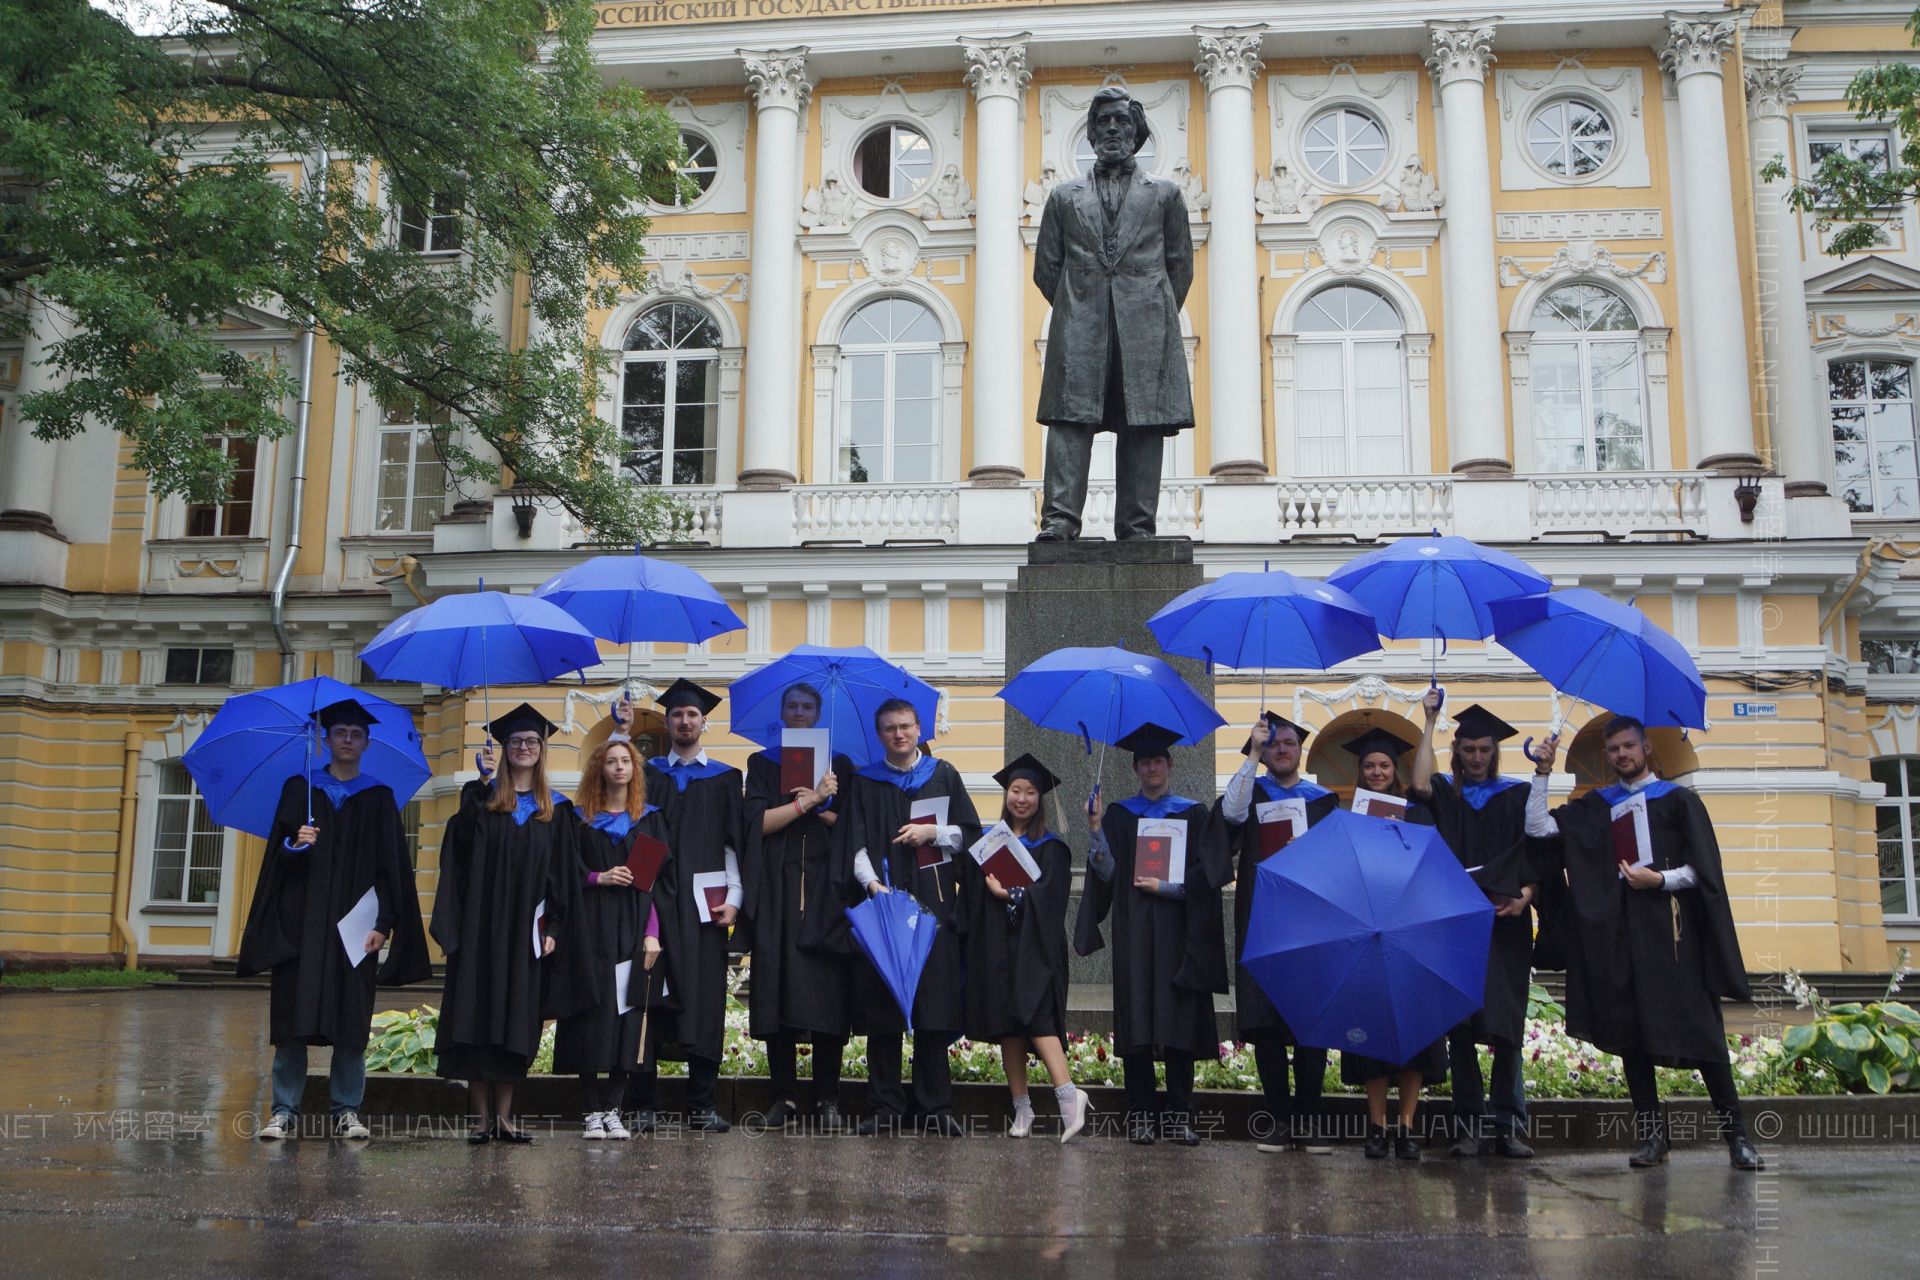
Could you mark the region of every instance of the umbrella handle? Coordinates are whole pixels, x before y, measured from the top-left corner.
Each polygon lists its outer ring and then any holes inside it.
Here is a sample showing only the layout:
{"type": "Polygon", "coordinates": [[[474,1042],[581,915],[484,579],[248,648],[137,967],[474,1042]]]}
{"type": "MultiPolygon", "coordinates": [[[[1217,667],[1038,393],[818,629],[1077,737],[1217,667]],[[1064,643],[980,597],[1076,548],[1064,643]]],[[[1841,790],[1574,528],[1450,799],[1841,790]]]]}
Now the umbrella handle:
{"type": "Polygon", "coordinates": [[[305,767],[307,818],[307,825],[311,827],[313,823],[313,817],[311,803],[312,779],[312,760],[317,751],[317,747],[313,741],[311,722],[306,735],[308,749],[306,753],[305,767]]]}

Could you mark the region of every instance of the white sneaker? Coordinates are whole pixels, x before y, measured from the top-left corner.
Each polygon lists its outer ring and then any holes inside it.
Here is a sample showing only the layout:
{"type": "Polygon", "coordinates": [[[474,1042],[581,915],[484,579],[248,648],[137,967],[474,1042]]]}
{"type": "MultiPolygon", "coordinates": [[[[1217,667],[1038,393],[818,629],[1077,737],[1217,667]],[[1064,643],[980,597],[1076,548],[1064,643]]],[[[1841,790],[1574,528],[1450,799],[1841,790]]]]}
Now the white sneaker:
{"type": "Polygon", "coordinates": [[[1063,1144],[1083,1130],[1089,1117],[1094,1112],[1085,1089],[1077,1089],[1072,1103],[1062,1111],[1063,1129],[1060,1141],[1063,1144]]]}
{"type": "Polygon", "coordinates": [[[600,1140],[606,1138],[605,1121],[602,1113],[592,1112],[586,1114],[582,1138],[588,1140],[600,1140]]]}
{"type": "Polygon", "coordinates": [[[284,1113],[276,1113],[257,1132],[257,1139],[264,1141],[277,1141],[290,1137],[297,1127],[293,1117],[284,1113]]]}
{"type": "Polygon", "coordinates": [[[1014,1108],[1014,1117],[1007,1136],[1014,1139],[1025,1139],[1031,1135],[1034,1125],[1034,1113],[1031,1106],[1014,1108]]]}
{"type": "Polygon", "coordinates": [[[623,1124],[619,1109],[614,1109],[604,1113],[605,1129],[606,1138],[612,1140],[629,1140],[632,1135],[623,1124]]]}
{"type": "Polygon", "coordinates": [[[349,1140],[366,1140],[370,1138],[370,1131],[354,1111],[349,1110],[339,1114],[335,1121],[334,1135],[338,1138],[349,1140]]]}

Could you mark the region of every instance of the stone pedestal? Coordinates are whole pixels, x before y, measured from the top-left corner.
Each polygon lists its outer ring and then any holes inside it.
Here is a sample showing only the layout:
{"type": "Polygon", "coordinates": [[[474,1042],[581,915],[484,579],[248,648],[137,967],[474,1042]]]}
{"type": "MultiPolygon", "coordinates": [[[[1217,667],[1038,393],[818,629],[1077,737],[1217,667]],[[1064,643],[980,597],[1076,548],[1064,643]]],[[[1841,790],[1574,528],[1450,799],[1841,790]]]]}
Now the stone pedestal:
{"type": "MultiPolygon", "coordinates": [[[[1114,646],[1165,658],[1144,623],[1172,598],[1204,582],[1203,571],[1193,562],[1192,543],[1176,540],[1111,542],[1084,540],[1070,543],[1035,543],[1007,596],[1006,669],[1009,678],[1034,661],[1059,648],[1114,646]]],[[[1007,759],[1030,752],[1063,780],[1057,794],[1068,828],[1077,880],[1084,876],[1088,836],[1084,807],[1092,788],[1102,746],[1095,741],[1091,756],[1077,737],[1039,728],[1010,707],[1003,718],[1007,759]]],[[[1216,793],[1211,742],[1173,749],[1173,792],[1211,805],[1216,793]]],[[[1100,776],[1103,804],[1136,793],[1130,753],[1108,746],[1100,776]]],[[[1204,700],[1213,700],[1213,680],[1200,661],[1173,657],[1171,663],[1204,700]]],[[[1107,982],[1108,951],[1086,958],[1072,957],[1072,983],[1107,982]]],[[[1077,912],[1080,895],[1077,883],[1069,913],[1077,912]]],[[[998,815],[995,810],[981,814],[986,821],[998,815]]]]}

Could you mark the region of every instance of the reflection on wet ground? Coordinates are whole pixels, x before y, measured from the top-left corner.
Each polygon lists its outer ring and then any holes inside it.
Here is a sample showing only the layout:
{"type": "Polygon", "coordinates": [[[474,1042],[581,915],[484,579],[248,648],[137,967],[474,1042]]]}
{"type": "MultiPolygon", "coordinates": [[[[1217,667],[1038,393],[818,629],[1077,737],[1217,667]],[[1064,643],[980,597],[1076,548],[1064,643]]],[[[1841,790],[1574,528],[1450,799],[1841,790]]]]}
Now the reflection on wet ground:
{"type": "Polygon", "coordinates": [[[142,1279],[213,1272],[255,1275],[439,1274],[566,1269],[570,1277],[682,1266],[771,1275],[853,1269],[903,1276],[1041,1265],[1086,1276],[1233,1273],[1528,1275],[1623,1277],[1913,1273],[1911,1209],[1920,1190],[1920,1147],[1798,1146],[1770,1149],[1768,1174],[1735,1175],[1713,1147],[1684,1150],[1667,1169],[1632,1173],[1620,1153],[1545,1156],[1531,1163],[1367,1162],[1349,1148],[1330,1158],[1261,1154],[1245,1142],[1140,1149],[1105,1137],[1060,1147],[1049,1141],[805,1138],[736,1134],[589,1145],[562,1129],[523,1149],[473,1148],[451,1137],[393,1137],[358,1148],[313,1137],[272,1148],[246,1137],[265,1098],[266,993],[157,991],[120,994],[12,995],[0,1000],[0,1241],[8,1275],[97,1275],[136,1264],[142,1279]]]}

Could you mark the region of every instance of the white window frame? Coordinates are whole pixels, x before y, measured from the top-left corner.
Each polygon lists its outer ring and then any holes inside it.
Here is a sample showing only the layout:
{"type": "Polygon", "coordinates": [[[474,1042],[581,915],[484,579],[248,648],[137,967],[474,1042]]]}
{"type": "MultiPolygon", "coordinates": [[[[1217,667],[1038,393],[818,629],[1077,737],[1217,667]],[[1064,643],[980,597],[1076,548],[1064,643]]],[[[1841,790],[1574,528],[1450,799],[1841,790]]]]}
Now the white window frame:
{"type": "Polygon", "coordinates": [[[895,206],[907,204],[925,195],[941,171],[939,160],[940,152],[924,122],[907,118],[893,117],[874,122],[854,139],[847,152],[847,170],[849,189],[858,196],[882,206],[895,206]],[[873,192],[863,184],[856,169],[856,157],[869,138],[883,130],[887,132],[889,141],[887,193],[873,192]],[[894,137],[897,131],[911,132],[925,144],[928,164],[927,176],[917,183],[910,183],[905,190],[895,190],[895,179],[906,179],[899,169],[899,158],[894,137]]]}
{"type": "Polygon", "coordinates": [[[842,360],[839,339],[851,317],[869,303],[883,296],[905,297],[931,310],[942,332],[941,355],[940,405],[936,419],[940,464],[933,485],[948,485],[958,480],[962,472],[963,399],[968,345],[958,312],[943,291],[912,279],[891,284],[870,283],[847,289],[828,307],[817,332],[828,339],[810,347],[813,387],[811,469],[806,484],[831,484],[838,475],[842,360]]]}
{"type": "MultiPolygon", "coordinates": [[[[1350,465],[1359,456],[1360,448],[1356,434],[1357,412],[1354,399],[1354,348],[1357,343],[1391,340],[1395,346],[1399,388],[1401,455],[1391,467],[1362,472],[1351,465],[1337,476],[1406,474],[1410,458],[1409,435],[1410,415],[1409,411],[1408,344],[1404,321],[1389,296],[1363,282],[1344,280],[1325,284],[1302,303],[1303,308],[1312,304],[1314,297],[1347,285],[1373,294],[1402,320],[1395,330],[1315,331],[1298,330],[1297,313],[1293,355],[1296,362],[1294,392],[1297,405],[1299,347],[1314,345],[1341,346],[1342,423],[1347,456],[1350,465]]],[[[1297,478],[1325,478],[1301,471],[1297,478]]],[[[1295,441],[1298,450],[1298,418],[1295,414],[1295,441]]]]}
{"type": "Polygon", "coordinates": [[[878,295],[850,314],[841,329],[842,340],[838,347],[840,364],[832,446],[833,484],[906,485],[937,482],[943,479],[944,438],[939,404],[941,385],[939,370],[944,344],[941,340],[880,344],[849,344],[844,341],[846,327],[865,307],[886,300],[905,301],[921,308],[936,328],[940,327],[940,317],[917,298],[898,295],[878,295]],[[923,480],[902,480],[894,478],[894,446],[898,358],[905,356],[927,356],[935,362],[930,412],[934,438],[930,443],[934,460],[933,475],[923,480]],[[883,352],[881,473],[861,482],[841,474],[841,451],[850,431],[852,377],[848,374],[847,361],[855,357],[869,358],[883,352]]]}
{"type": "MultiPolygon", "coordinates": [[[[622,454],[619,467],[632,483],[653,487],[691,489],[709,487],[732,479],[723,471],[724,451],[719,435],[727,429],[723,413],[722,362],[725,340],[724,331],[710,310],[684,299],[662,298],[634,311],[622,327],[617,342],[622,355],[616,370],[614,420],[622,433],[622,454]],[[683,361],[711,362],[714,366],[715,399],[712,403],[716,434],[713,478],[679,484],[672,479],[675,454],[675,425],[678,387],[677,366],[683,361]],[[647,481],[628,468],[624,458],[628,452],[624,430],[626,372],[630,365],[650,363],[665,364],[664,382],[666,398],[663,407],[663,434],[659,481],[647,481]],[[720,344],[712,347],[671,347],[656,351],[633,351],[625,347],[626,334],[649,312],[674,306],[685,307],[701,315],[713,328],[720,344]]],[[[702,453],[707,451],[688,449],[686,453],[702,453]]]]}
{"type": "Polygon", "coordinates": [[[1356,191],[1385,180],[1396,157],[1393,132],[1375,111],[1352,101],[1336,101],[1307,115],[1300,128],[1297,150],[1305,169],[1304,178],[1315,185],[1334,191],[1356,191]],[[1334,115],[1353,115],[1365,120],[1380,133],[1380,164],[1375,170],[1356,176],[1347,172],[1351,167],[1346,140],[1341,140],[1335,153],[1340,157],[1343,177],[1337,180],[1323,175],[1314,165],[1309,152],[1309,133],[1319,121],[1334,115]]]}
{"type": "MultiPolygon", "coordinates": [[[[1531,107],[1520,131],[1526,159],[1537,171],[1556,184],[1585,184],[1601,178],[1617,165],[1624,150],[1618,121],[1602,100],[1596,96],[1579,92],[1565,92],[1544,96],[1531,107]],[[1536,154],[1533,147],[1533,129],[1540,117],[1548,111],[1576,105],[1585,108],[1603,119],[1608,127],[1606,154],[1594,169],[1584,173],[1560,172],[1553,169],[1536,154]]],[[[1574,143],[1570,134],[1563,126],[1559,139],[1571,158],[1574,143]]]]}
{"type": "Polygon", "coordinates": [[[1601,277],[1575,270],[1529,281],[1518,293],[1509,312],[1511,328],[1506,334],[1515,471],[1522,474],[1591,475],[1599,472],[1545,472],[1536,461],[1532,387],[1532,346],[1540,337],[1532,328],[1534,310],[1545,297],[1568,284],[1587,283],[1606,289],[1623,298],[1639,325],[1639,357],[1645,419],[1648,471],[1668,471],[1673,465],[1669,372],[1669,350],[1672,333],[1652,292],[1639,280],[1622,277],[1601,277]]]}
{"type": "Polygon", "coordinates": [[[388,408],[376,403],[375,410],[379,414],[375,447],[372,533],[378,536],[394,536],[431,533],[434,519],[446,513],[453,488],[444,460],[438,459],[443,480],[439,508],[417,529],[414,524],[417,511],[415,485],[421,460],[420,449],[422,440],[432,443],[435,426],[443,427],[451,437],[453,424],[419,420],[417,409],[412,421],[400,423],[388,422],[388,408]],[[382,482],[391,467],[384,456],[387,437],[404,435],[408,438],[407,459],[404,465],[404,486],[400,498],[407,516],[401,528],[382,528],[379,523],[381,505],[389,496],[382,492],[382,482]]]}
{"type": "MultiPolygon", "coordinates": [[[[1865,432],[1869,483],[1872,487],[1873,509],[1864,511],[1848,510],[1852,519],[1912,521],[1917,517],[1913,514],[1884,515],[1879,494],[1879,477],[1875,469],[1871,406],[1876,403],[1903,403],[1899,401],[1875,401],[1871,394],[1870,369],[1874,363],[1905,366],[1908,372],[1909,397],[1905,402],[1911,427],[1920,438],[1920,397],[1915,396],[1914,383],[1920,376],[1920,362],[1911,356],[1881,354],[1873,352],[1834,353],[1823,362],[1821,369],[1827,424],[1827,462],[1833,479],[1832,492],[1844,501],[1843,482],[1838,472],[1832,410],[1836,403],[1856,405],[1863,409],[1862,424],[1865,432]],[[1863,400],[1838,402],[1831,398],[1831,367],[1838,363],[1857,363],[1868,366],[1867,394],[1863,400]]],[[[1920,483],[1920,441],[1916,442],[1914,479],[1920,483]]]]}
{"type": "Polygon", "coordinates": [[[1899,784],[1899,791],[1889,789],[1884,799],[1875,802],[1876,809],[1890,805],[1897,807],[1900,815],[1901,842],[1908,911],[1902,913],[1884,912],[1885,882],[1879,867],[1878,821],[1876,812],[1876,872],[1873,883],[1880,887],[1884,918],[1889,922],[1920,923],[1920,876],[1916,876],[1914,833],[1915,808],[1920,805],[1920,793],[1908,793],[1906,764],[1915,756],[1876,756],[1869,765],[1885,761],[1893,761],[1899,784]]]}
{"type": "MultiPolygon", "coordinates": [[[[702,172],[709,175],[709,180],[696,197],[683,203],[677,198],[671,203],[651,206],[662,213],[685,213],[704,205],[720,186],[724,166],[721,144],[708,129],[682,122],[677,126],[684,147],[690,138],[704,145],[710,157],[710,163],[704,166],[691,165],[680,171],[682,177],[702,172]]],[[[689,158],[692,159],[693,148],[688,145],[689,158]]]]}
{"type": "MultiPolygon", "coordinates": [[[[1857,158],[1851,144],[1871,138],[1884,142],[1889,166],[1899,163],[1898,138],[1891,125],[1862,126],[1856,122],[1855,127],[1842,127],[1831,124],[1808,127],[1803,144],[1806,182],[1815,183],[1819,164],[1813,156],[1813,149],[1817,144],[1837,142],[1850,157],[1857,158]]],[[[1823,198],[1819,203],[1822,208],[1832,207],[1831,202],[1823,198]]],[[[1885,205],[1877,207],[1893,210],[1896,205],[1885,205]]]]}
{"type": "Polygon", "coordinates": [[[454,258],[464,251],[466,235],[464,206],[456,202],[453,213],[439,212],[442,200],[453,200],[451,193],[437,192],[432,194],[425,219],[422,225],[422,246],[417,249],[405,244],[408,212],[417,207],[407,204],[398,192],[394,190],[392,202],[393,226],[396,246],[424,257],[441,258],[454,258]],[[456,236],[459,243],[443,247],[436,244],[435,225],[440,221],[453,220],[458,228],[456,236]]]}
{"type": "Polygon", "coordinates": [[[156,769],[154,833],[150,848],[146,900],[149,905],[217,907],[225,889],[224,829],[207,814],[204,798],[198,790],[197,782],[178,760],[162,761],[156,769]],[[162,850],[159,844],[161,828],[160,815],[170,806],[184,806],[188,809],[185,830],[186,846],[178,851],[180,884],[177,894],[163,896],[157,889],[157,878],[162,872],[162,850]],[[189,899],[186,895],[193,875],[208,872],[215,876],[214,897],[189,899]],[[195,864],[195,846],[203,840],[219,841],[222,851],[220,860],[211,867],[195,864]],[[166,776],[175,769],[188,780],[186,792],[164,790],[166,776]]]}
{"type": "MultiPolygon", "coordinates": [[[[1536,463],[1544,474],[1579,475],[1651,470],[1653,451],[1648,409],[1650,395],[1637,315],[1635,329],[1533,333],[1532,346],[1536,353],[1540,347],[1574,346],[1578,358],[1582,439],[1586,460],[1585,466],[1549,470],[1537,458],[1541,442],[1531,400],[1526,421],[1528,433],[1536,452],[1536,463]],[[1598,441],[1594,434],[1593,406],[1592,347],[1601,342],[1612,344],[1632,343],[1634,350],[1635,381],[1639,397],[1642,438],[1641,466],[1627,468],[1598,466],[1598,441]]],[[[1593,281],[1569,281],[1560,288],[1587,286],[1609,292],[1632,314],[1631,302],[1615,291],[1593,281]]],[[[1542,302],[1558,288],[1542,296],[1542,302]]]]}

